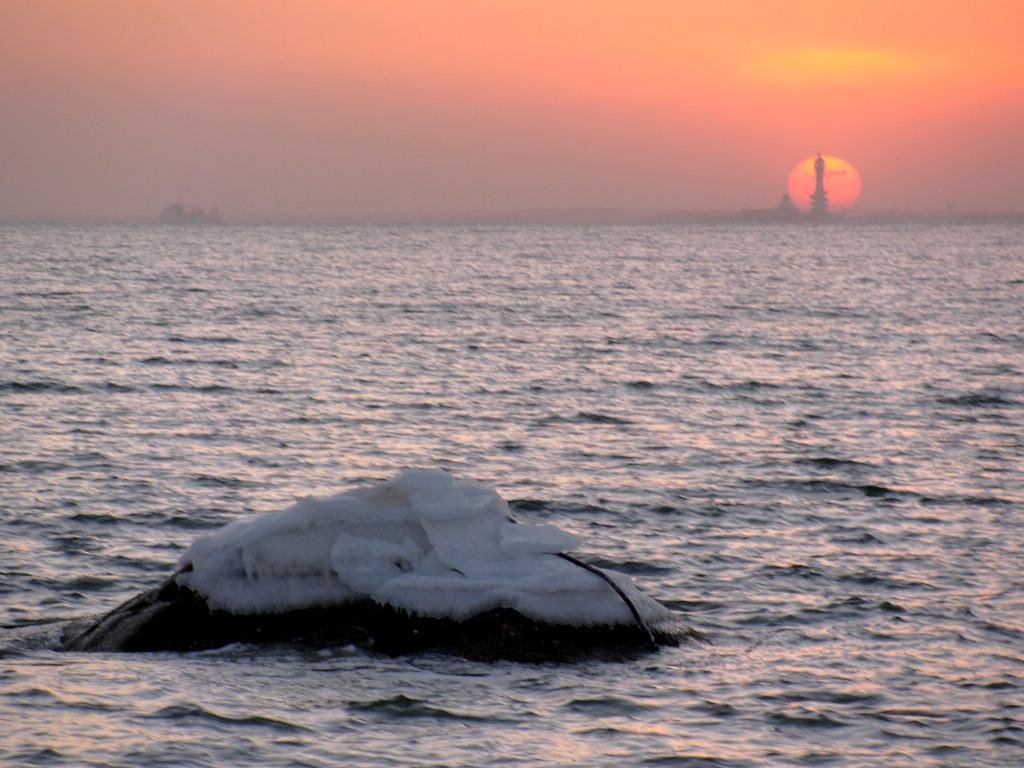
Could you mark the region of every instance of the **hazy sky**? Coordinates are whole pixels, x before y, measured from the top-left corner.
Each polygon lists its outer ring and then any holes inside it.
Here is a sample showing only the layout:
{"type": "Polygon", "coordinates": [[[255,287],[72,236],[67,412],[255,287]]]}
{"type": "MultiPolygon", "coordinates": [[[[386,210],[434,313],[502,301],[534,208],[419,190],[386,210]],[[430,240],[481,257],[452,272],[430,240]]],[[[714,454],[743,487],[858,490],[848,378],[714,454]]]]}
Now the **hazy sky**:
{"type": "Polygon", "coordinates": [[[940,208],[954,198],[961,209],[1024,210],[1024,7],[1019,0],[580,0],[0,0],[0,220],[33,217],[155,218],[169,202],[219,207],[227,220],[352,217],[454,211],[588,208],[727,209],[774,206],[794,164],[819,151],[849,160],[864,179],[858,209],[940,208]]]}

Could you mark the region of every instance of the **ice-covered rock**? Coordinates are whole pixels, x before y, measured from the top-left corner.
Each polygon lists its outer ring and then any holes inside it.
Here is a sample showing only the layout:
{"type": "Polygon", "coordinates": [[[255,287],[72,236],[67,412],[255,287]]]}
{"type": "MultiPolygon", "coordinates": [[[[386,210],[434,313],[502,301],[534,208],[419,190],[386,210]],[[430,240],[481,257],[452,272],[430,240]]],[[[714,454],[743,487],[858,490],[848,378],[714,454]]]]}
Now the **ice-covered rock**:
{"type": "Polygon", "coordinates": [[[315,638],[323,642],[345,640],[400,651],[419,645],[444,647],[465,631],[477,647],[504,634],[573,637],[578,640],[603,635],[648,645],[670,641],[686,633],[666,607],[639,592],[626,575],[595,569],[564,553],[579,545],[579,537],[552,526],[517,524],[510,518],[507,504],[492,488],[436,470],[405,470],[392,480],[323,498],[307,498],[278,513],[236,522],[195,541],[183,556],[179,570],[157,589],[140,595],[89,626],[70,628],[64,644],[70,650],[132,650],[211,647],[238,640],[315,638]]]}

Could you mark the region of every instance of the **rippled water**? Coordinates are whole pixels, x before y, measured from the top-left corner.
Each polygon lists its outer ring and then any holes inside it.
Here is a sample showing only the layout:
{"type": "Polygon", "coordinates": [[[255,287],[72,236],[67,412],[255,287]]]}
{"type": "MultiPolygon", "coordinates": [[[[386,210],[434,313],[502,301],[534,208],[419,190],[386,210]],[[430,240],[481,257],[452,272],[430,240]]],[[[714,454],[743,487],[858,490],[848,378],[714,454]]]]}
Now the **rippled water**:
{"type": "Polygon", "coordinates": [[[1024,759],[1024,228],[868,226],[568,227],[0,227],[0,762],[31,765],[165,765],[1008,766],[1024,759]],[[231,520],[282,508],[301,495],[331,493],[407,466],[441,467],[483,481],[512,501],[518,519],[551,522],[586,536],[589,561],[623,570],[714,640],[624,662],[550,666],[480,664],[440,657],[383,659],[344,648],[315,653],[292,647],[232,647],[206,654],[68,654],[53,650],[63,620],[103,611],[164,578],[193,537],[231,520]]]}

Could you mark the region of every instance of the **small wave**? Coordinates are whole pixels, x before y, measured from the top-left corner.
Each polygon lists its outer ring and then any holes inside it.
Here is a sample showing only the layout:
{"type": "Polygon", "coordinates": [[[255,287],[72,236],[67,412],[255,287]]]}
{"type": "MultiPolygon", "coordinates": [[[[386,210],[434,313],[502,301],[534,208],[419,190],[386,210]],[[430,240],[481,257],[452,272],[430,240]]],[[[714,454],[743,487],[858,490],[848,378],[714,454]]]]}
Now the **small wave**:
{"type": "Polygon", "coordinates": [[[607,696],[605,697],[574,699],[565,706],[570,710],[579,713],[598,716],[632,716],[643,713],[647,713],[659,707],[615,696],[607,696]]]}
{"type": "Polygon", "coordinates": [[[779,565],[770,565],[764,566],[758,569],[758,573],[771,579],[780,578],[787,578],[816,579],[821,578],[825,575],[803,563],[793,563],[785,566],[779,565]]]}
{"type": "Polygon", "coordinates": [[[418,401],[420,402],[412,402],[404,404],[401,407],[412,410],[431,410],[435,409],[448,410],[454,410],[455,407],[446,403],[440,402],[418,401]]]}
{"type": "Polygon", "coordinates": [[[60,585],[61,591],[78,593],[85,592],[97,592],[123,589],[123,585],[122,581],[115,579],[106,579],[93,576],[79,576],[69,580],[60,585]]]}
{"type": "Polygon", "coordinates": [[[850,529],[844,528],[830,535],[829,541],[844,544],[853,544],[874,545],[884,543],[884,540],[865,529],[850,529]]]}
{"type": "Polygon", "coordinates": [[[64,554],[72,555],[87,554],[95,549],[96,543],[92,536],[65,535],[56,535],[52,539],[54,549],[64,554]]]}
{"type": "Polygon", "coordinates": [[[83,391],[80,387],[59,382],[49,381],[28,381],[10,380],[12,381],[0,382],[0,392],[30,393],[37,392],[78,393],[83,391]]]}
{"type": "MultiPolygon", "coordinates": [[[[880,601],[861,597],[856,595],[835,600],[826,605],[822,612],[840,615],[850,615],[880,611],[891,614],[904,612],[903,608],[886,600],[880,601]]],[[[839,581],[844,580],[840,577],[839,581]]]]}
{"type": "Polygon", "coordinates": [[[748,381],[738,382],[727,385],[727,388],[743,391],[750,391],[764,389],[780,389],[782,386],[776,383],[753,380],[746,380],[748,381]]]}
{"type": "Polygon", "coordinates": [[[547,426],[555,424],[565,423],[609,425],[626,425],[634,423],[628,420],[610,415],[597,412],[587,411],[579,411],[574,416],[568,417],[558,414],[551,415],[540,419],[535,422],[538,426],[547,426]]]}
{"type": "Polygon", "coordinates": [[[1020,401],[1014,399],[999,390],[984,390],[982,391],[966,393],[959,395],[938,398],[938,402],[947,405],[968,408],[984,408],[1020,405],[1020,401]]]}
{"type": "Polygon", "coordinates": [[[207,366],[230,369],[238,369],[239,365],[236,361],[225,359],[172,358],[168,358],[163,356],[154,356],[141,360],[142,363],[147,365],[192,366],[207,366]]]}
{"type": "Polygon", "coordinates": [[[922,506],[969,506],[992,507],[1013,506],[1014,502],[1010,500],[994,496],[939,496],[935,497],[923,496],[918,500],[922,506]]]}
{"type": "Polygon", "coordinates": [[[157,391],[171,391],[196,392],[210,394],[237,392],[235,388],[223,385],[185,385],[156,382],[148,385],[149,389],[157,391]]]}
{"type": "Polygon", "coordinates": [[[201,473],[197,473],[192,476],[195,482],[199,485],[207,487],[230,488],[239,488],[253,486],[253,483],[233,477],[224,477],[201,473]]]}
{"type": "Polygon", "coordinates": [[[683,613],[696,612],[706,612],[715,611],[725,607],[729,604],[723,601],[709,600],[677,599],[662,599],[659,601],[672,610],[683,613]]]}
{"type": "Polygon", "coordinates": [[[849,725],[846,721],[840,718],[833,712],[815,710],[800,706],[787,708],[768,713],[768,721],[780,726],[792,726],[822,728],[837,728],[849,725]]]}
{"type": "Polygon", "coordinates": [[[75,295],[75,292],[68,290],[57,290],[53,291],[22,291],[14,292],[12,296],[30,298],[43,298],[62,297],[75,295]]]}
{"type": "Polygon", "coordinates": [[[1000,734],[993,740],[1009,739],[1009,743],[1021,743],[1024,738],[1024,727],[1018,724],[1010,718],[1002,716],[993,719],[996,724],[990,727],[985,729],[984,733],[989,734],[1000,734]],[[1014,737],[1006,737],[1002,734],[1014,734],[1014,737]]]}
{"type": "Polygon", "coordinates": [[[67,464],[60,462],[41,460],[25,460],[10,464],[0,465],[0,472],[23,472],[29,474],[43,474],[51,472],[60,472],[72,468],[67,464]]]}
{"type": "Polygon", "coordinates": [[[43,393],[76,394],[85,393],[89,391],[99,391],[115,393],[130,393],[140,391],[137,387],[112,381],[108,381],[82,386],[50,381],[9,381],[0,383],[0,392],[25,393],[43,393]]]}
{"type": "Polygon", "coordinates": [[[55,765],[68,764],[75,755],[70,754],[66,754],[48,747],[37,749],[31,748],[10,754],[11,761],[10,765],[55,765]]]}
{"type": "Polygon", "coordinates": [[[538,499],[516,499],[508,502],[511,509],[518,511],[526,511],[531,512],[545,510],[549,508],[549,501],[538,499]]]}
{"type": "Polygon", "coordinates": [[[98,386],[99,389],[115,393],[132,393],[140,391],[137,387],[130,385],[126,385],[115,382],[108,381],[103,384],[98,386]]]}
{"type": "Polygon", "coordinates": [[[617,425],[624,425],[634,423],[628,420],[606,414],[595,412],[582,411],[577,413],[573,420],[578,422],[598,424],[617,425]]]}
{"type": "Polygon", "coordinates": [[[660,768],[748,768],[756,764],[749,761],[740,761],[704,755],[666,755],[646,758],[642,761],[642,765],[658,766],[660,768]]]}
{"type": "Polygon", "coordinates": [[[274,730],[288,732],[300,732],[310,730],[302,726],[282,720],[257,715],[235,716],[220,715],[195,704],[184,704],[165,707],[154,713],[143,716],[152,719],[181,720],[198,720],[234,726],[247,726],[268,727],[274,730]]]}
{"type": "Polygon", "coordinates": [[[651,512],[657,515],[672,516],[681,514],[681,510],[676,506],[665,504],[661,504],[650,507],[651,512]]]}
{"type": "Polygon", "coordinates": [[[978,629],[986,633],[996,635],[1013,641],[1018,644],[1024,641],[1024,630],[1019,629],[1014,627],[996,623],[992,621],[983,619],[975,619],[971,623],[978,629]]]}
{"type": "Polygon", "coordinates": [[[783,385],[776,383],[751,379],[743,381],[719,382],[707,380],[702,380],[701,383],[705,389],[745,392],[757,391],[762,389],[771,390],[783,389],[783,385]]]}
{"type": "Polygon", "coordinates": [[[56,702],[60,698],[51,690],[39,687],[31,687],[26,689],[16,690],[12,690],[5,692],[5,698],[21,702],[29,703],[37,705],[43,702],[56,702]]]}
{"type": "Polygon", "coordinates": [[[518,507],[535,512],[543,512],[545,517],[549,514],[555,517],[576,517],[594,525],[601,526],[601,522],[596,522],[609,513],[608,509],[600,506],[584,503],[563,502],[553,503],[527,501],[527,504],[533,504],[537,506],[518,507]]]}
{"type": "Polygon", "coordinates": [[[165,518],[166,523],[177,529],[191,530],[189,529],[202,530],[221,528],[230,518],[225,519],[219,516],[213,517],[208,517],[191,514],[172,514],[165,518]]]}
{"type": "Polygon", "coordinates": [[[900,499],[913,499],[920,498],[917,494],[892,488],[887,486],[868,483],[867,484],[847,483],[834,480],[816,479],[792,480],[782,481],[781,485],[804,490],[818,494],[833,495],[860,495],[871,498],[900,499]]]}
{"type": "Polygon", "coordinates": [[[1018,334],[999,334],[992,332],[981,332],[979,335],[982,340],[1006,344],[1017,347],[1024,347],[1024,335],[1018,334]]]}
{"type": "Polygon", "coordinates": [[[454,712],[428,704],[424,701],[400,694],[394,697],[364,702],[360,701],[348,701],[348,710],[354,712],[361,712],[384,716],[388,718],[422,718],[476,722],[502,722],[498,718],[454,712]]]}
{"type": "Polygon", "coordinates": [[[95,523],[107,525],[116,524],[120,523],[120,519],[117,517],[108,513],[95,513],[81,512],[71,516],[71,520],[76,522],[95,523]]]}
{"type": "Polygon", "coordinates": [[[823,469],[848,468],[862,468],[871,466],[855,460],[837,458],[825,456],[818,457],[808,457],[795,460],[795,463],[811,465],[823,469]]]}
{"type": "Polygon", "coordinates": [[[725,702],[709,700],[705,700],[696,704],[690,705],[690,709],[694,711],[719,717],[731,716],[737,714],[738,710],[733,706],[725,702]]]}
{"type": "Polygon", "coordinates": [[[227,335],[203,336],[172,335],[167,337],[167,340],[174,343],[200,343],[223,344],[234,344],[241,343],[241,340],[233,336],[227,335]]]}
{"type": "Polygon", "coordinates": [[[647,575],[658,575],[675,573],[678,569],[674,566],[664,566],[646,561],[635,560],[607,561],[600,558],[588,558],[593,564],[600,568],[609,569],[638,576],[647,575]]]}
{"type": "Polygon", "coordinates": [[[61,702],[63,708],[75,711],[110,713],[116,713],[125,711],[124,707],[106,703],[88,700],[65,700],[61,702]]]}
{"type": "Polygon", "coordinates": [[[936,711],[912,707],[904,708],[889,708],[875,712],[870,716],[883,721],[890,722],[907,723],[929,727],[934,723],[947,720],[949,716],[948,712],[936,711]]]}

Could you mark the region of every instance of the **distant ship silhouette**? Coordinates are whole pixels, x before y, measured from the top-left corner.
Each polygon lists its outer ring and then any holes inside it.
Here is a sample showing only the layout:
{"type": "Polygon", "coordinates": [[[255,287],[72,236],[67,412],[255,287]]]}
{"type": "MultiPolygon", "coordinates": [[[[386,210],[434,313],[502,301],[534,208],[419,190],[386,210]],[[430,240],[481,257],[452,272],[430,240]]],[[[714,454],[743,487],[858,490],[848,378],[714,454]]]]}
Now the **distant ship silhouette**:
{"type": "Polygon", "coordinates": [[[196,206],[187,207],[179,203],[175,203],[164,208],[161,213],[161,223],[174,224],[217,223],[223,223],[217,206],[213,206],[207,213],[203,208],[196,206]]]}

